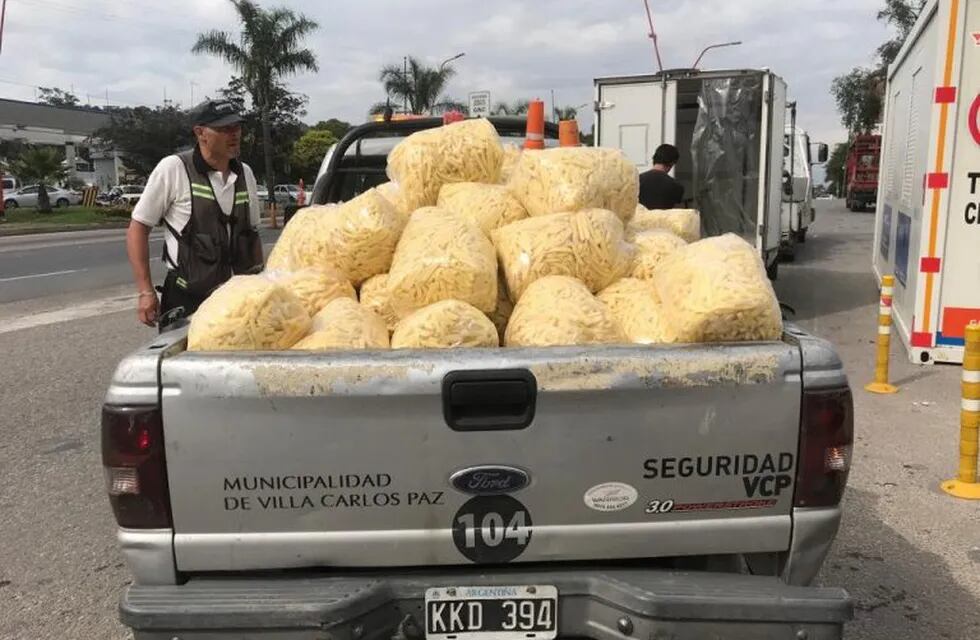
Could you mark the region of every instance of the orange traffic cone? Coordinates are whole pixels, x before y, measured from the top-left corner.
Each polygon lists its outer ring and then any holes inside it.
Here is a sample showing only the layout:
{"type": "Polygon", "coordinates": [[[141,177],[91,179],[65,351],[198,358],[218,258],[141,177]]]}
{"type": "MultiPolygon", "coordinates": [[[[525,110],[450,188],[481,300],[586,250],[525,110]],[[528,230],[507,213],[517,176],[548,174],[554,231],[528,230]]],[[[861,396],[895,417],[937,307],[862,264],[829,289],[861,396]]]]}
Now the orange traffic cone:
{"type": "Polygon", "coordinates": [[[544,102],[536,99],[531,101],[529,105],[527,115],[526,138],[524,145],[524,149],[544,149],[544,102]]]}
{"type": "Polygon", "coordinates": [[[576,147],[581,145],[577,120],[563,120],[559,122],[559,145],[563,147],[576,147]]]}

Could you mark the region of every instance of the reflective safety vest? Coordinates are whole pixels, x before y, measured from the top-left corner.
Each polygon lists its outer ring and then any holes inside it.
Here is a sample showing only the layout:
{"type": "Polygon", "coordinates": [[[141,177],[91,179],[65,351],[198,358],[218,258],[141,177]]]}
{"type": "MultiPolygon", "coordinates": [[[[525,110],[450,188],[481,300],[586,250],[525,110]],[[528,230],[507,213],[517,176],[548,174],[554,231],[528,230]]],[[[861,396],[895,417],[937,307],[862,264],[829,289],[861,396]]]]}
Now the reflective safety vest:
{"type": "Polygon", "coordinates": [[[192,295],[203,299],[232,276],[251,272],[262,263],[256,259],[260,240],[257,230],[251,226],[249,197],[243,170],[239,171],[235,184],[234,203],[230,214],[223,211],[216,198],[207,173],[200,171],[195,162],[195,149],[178,154],[187,172],[191,190],[191,216],[186,226],[179,232],[166,222],[166,229],[177,239],[178,251],[176,264],[168,253],[164,242],[164,260],[176,274],[176,285],[192,295]]]}

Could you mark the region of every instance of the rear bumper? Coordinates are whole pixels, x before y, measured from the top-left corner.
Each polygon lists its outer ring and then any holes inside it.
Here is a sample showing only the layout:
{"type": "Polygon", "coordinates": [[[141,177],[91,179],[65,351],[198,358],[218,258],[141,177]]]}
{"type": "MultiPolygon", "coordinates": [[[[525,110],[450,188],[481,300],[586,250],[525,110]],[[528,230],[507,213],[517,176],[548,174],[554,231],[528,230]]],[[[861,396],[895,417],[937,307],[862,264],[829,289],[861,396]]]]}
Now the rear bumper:
{"type": "Polygon", "coordinates": [[[431,586],[544,584],[557,586],[559,594],[559,636],[612,640],[660,638],[692,640],[705,638],[759,640],[834,640],[842,638],[843,624],[852,617],[852,602],[842,589],[789,586],[775,578],[695,572],[688,573],[634,569],[572,569],[534,572],[504,569],[490,573],[467,570],[439,573],[363,574],[344,576],[198,578],[179,586],[131,586],[124,595],[120,606],[122,621],[134,629],[136,640],[180,640],[235,638],[346,640],[387,640],[396,635],[403,640],[422,639],[424,590],[431,586]]]}
{"type": "Polygon", "coordinates": [[[877,199],[877,190],[852,190],[848,197],[853,202],[863,204],[867,204],[874,203],[877,199]]]}

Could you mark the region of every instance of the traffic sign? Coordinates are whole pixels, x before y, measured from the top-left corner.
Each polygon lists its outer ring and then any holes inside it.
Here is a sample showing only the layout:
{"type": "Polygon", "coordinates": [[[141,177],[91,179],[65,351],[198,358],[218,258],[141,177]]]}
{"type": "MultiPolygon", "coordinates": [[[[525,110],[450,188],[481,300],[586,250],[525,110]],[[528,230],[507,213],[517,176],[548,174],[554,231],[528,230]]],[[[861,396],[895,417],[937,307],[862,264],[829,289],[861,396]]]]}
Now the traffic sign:
{"type": "Polygon", "coordinates": [[[470,117],[488,117],[490,113],[491,96],[489,91],[474,92],[469,94],[469,113],[470,117]]]}

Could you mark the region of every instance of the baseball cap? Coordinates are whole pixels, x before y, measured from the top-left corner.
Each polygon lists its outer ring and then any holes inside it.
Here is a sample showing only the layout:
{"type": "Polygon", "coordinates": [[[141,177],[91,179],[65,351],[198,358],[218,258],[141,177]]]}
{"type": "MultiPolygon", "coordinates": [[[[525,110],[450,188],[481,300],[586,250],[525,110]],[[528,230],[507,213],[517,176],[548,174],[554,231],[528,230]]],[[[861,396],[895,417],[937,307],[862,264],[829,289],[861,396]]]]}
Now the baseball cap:
{"type": "Polygon", "coordinates": [[[236,106],[228,100],[206,100],[190,110],[189,114],[193,126],[221,127],[241,122],[242,118],[236,106]]]}

